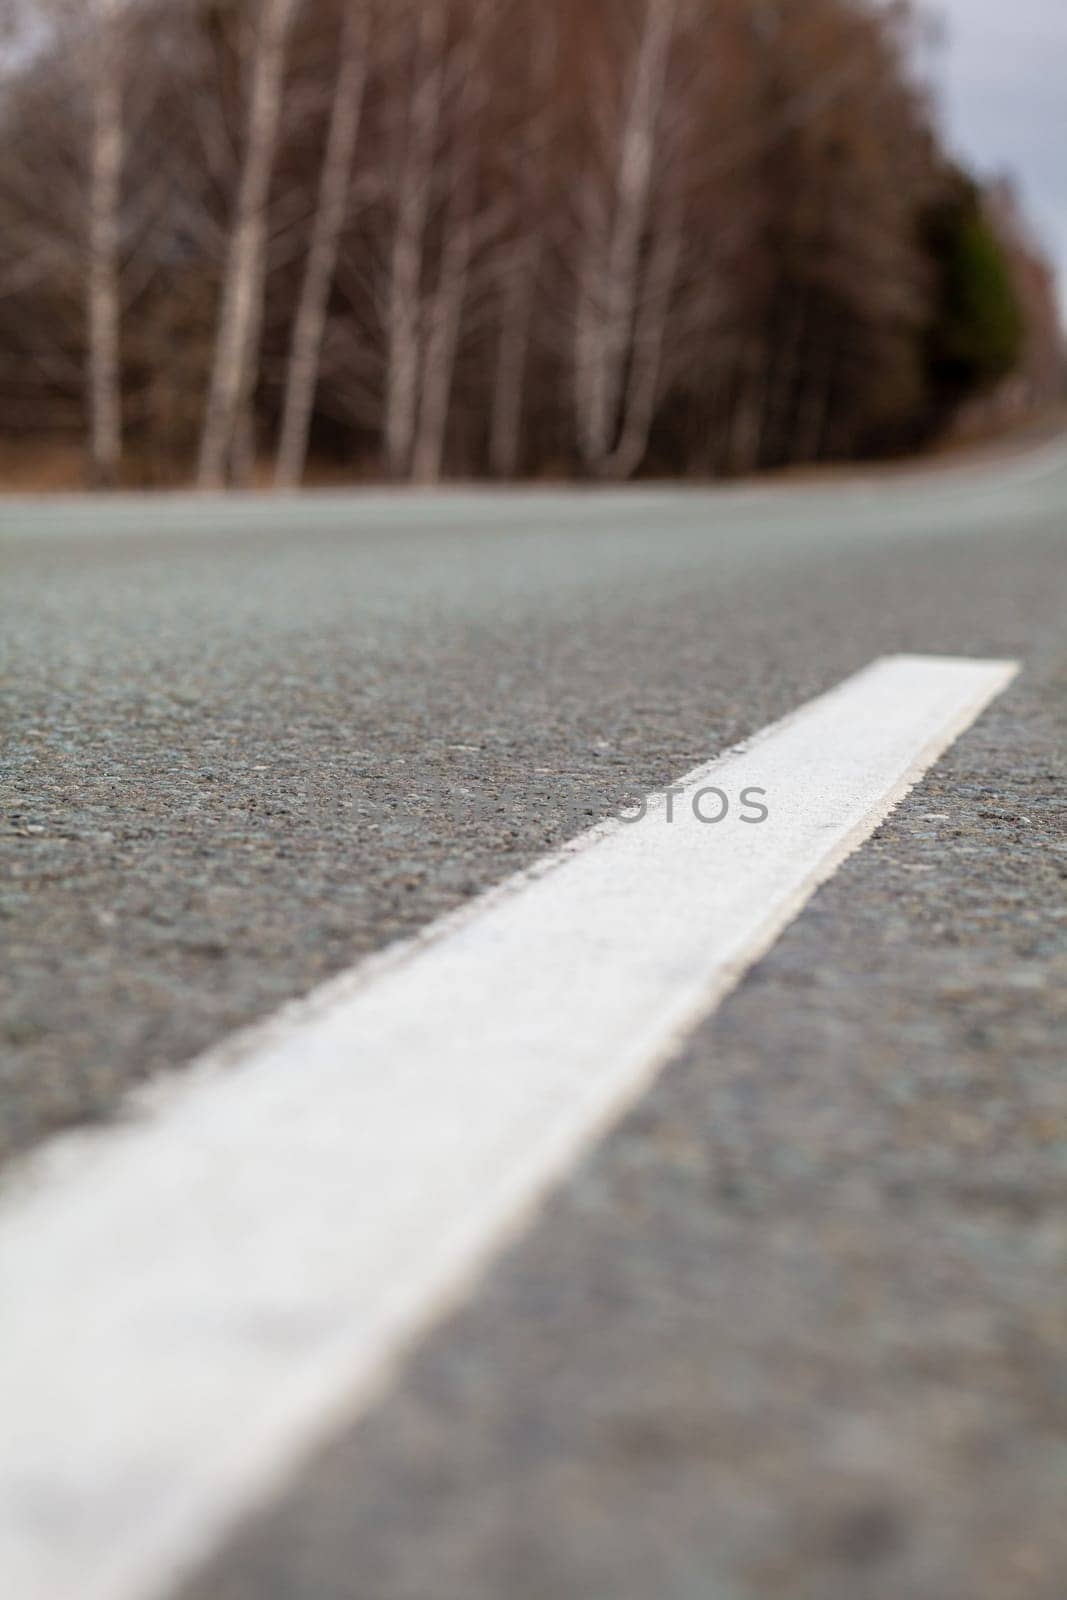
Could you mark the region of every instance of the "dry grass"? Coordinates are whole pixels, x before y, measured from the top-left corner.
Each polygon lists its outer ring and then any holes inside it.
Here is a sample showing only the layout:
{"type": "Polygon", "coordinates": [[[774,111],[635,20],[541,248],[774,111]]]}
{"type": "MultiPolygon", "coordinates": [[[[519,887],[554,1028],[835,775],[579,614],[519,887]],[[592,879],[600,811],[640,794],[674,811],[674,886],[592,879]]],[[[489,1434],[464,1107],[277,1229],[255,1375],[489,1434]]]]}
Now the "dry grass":
{"type": "Polygon", "coordinates": [[[0,439],[0,493],[39,493],[81,491],[86,487],[86,463],[84,450],[76,444],[65,441],[16,441],[0,439]]]}

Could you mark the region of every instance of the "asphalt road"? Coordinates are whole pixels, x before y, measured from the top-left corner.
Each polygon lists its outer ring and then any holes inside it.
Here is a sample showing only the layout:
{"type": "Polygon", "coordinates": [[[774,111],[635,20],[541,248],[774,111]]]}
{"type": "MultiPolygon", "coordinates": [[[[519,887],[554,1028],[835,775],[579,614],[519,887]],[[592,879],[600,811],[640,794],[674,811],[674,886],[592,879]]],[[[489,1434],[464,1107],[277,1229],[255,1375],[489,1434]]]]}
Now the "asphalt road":
{"type": "Polygon", "coordinates": [[[373,1416],[328,1447],[277,1505],[236,1536],[185,1597],[198,1600],[691,1600],[1060,1600],[1067,1557],[1064,1039],[1067,1003],[1063,743],[1067,680],[1067,454],[1056,446],[1036,456],[949,471],[725,492],[319,497],[288,501],[7,502],[0,510],[5,787],[0,1152],[11,1161],[57,1130],[115,1114],[125,1092],[460,902],[888,652],[1019,657],[1023,675],[832,882],[450,1323],[431,1336],[373,1416]]]}

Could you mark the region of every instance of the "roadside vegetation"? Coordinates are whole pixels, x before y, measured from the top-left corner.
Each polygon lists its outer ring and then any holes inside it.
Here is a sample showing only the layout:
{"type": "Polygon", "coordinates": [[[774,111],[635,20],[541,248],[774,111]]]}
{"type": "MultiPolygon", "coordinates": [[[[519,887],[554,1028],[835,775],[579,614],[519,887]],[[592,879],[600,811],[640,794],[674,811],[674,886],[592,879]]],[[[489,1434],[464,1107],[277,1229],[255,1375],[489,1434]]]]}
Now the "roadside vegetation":
{"type": "Polygon", "coordinates": [[[907,5],[858,0],[99,0],[0,0],[6,32],[0,88],[0,473],[27,485],[15,464],[80,455],[88,483],[232,485],[370,479],[565,477],[620,481],[642,474],[708,476],[914,450],[984,404],[1013,419],[1056,401],[1064,387],[1063,354],[1052,277],[1008,187],[983,190],[947,158],[917,69],[924,21],[907,5]]]}

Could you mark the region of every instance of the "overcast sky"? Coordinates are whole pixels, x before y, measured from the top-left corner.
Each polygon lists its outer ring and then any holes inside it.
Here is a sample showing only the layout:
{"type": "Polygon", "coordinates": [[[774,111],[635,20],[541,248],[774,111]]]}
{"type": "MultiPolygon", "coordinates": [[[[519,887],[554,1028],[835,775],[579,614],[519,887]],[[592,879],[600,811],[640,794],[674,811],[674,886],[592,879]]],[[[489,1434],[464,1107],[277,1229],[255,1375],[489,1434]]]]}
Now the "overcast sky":
{"type": "Polygon", "coordinates": [[[1067,313],[1067,0],[927,0],[928,10],[944,19],[946,34],[937,73],[944,91],[948,131],[954,144],[984,173],[1011,170],[1021,181],[1030,216],[1056,260],[1060,275],[1061,303],[1067,313]]]}

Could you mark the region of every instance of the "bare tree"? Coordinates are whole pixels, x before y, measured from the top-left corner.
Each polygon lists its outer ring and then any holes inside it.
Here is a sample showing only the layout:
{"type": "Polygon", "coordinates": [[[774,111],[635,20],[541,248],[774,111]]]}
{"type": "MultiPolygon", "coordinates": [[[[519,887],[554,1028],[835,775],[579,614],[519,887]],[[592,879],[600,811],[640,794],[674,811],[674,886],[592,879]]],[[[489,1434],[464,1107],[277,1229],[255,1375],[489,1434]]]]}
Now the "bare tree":
{"type": "Polygon", "coordinates": [[[494,374],[489,446],[491,470],[499,478],[513,480],[519,469],[524,406],[538,282],[545,245],[545,156],[550,134],[552,80],[558,55],[558,34],[555,14],[547,8],[537,16],[530,65],[527,108],[520,136],[515,188],[515,231],[507,243],[502,275],[499,341],[494,374]]]}
{"type": "Polygon", "coordinates": [[[447,215],[446,242],[441,258],[437,286],[429,303],[425,334],[421,344],[421,378],[416,432],[412,460],[412,478],[417,482],[430,485],[440,480],[459,333],[473,250],[473,171],[463,171],[455,175],[453,200],[447,215]]]}
{"type": "Polygon", "coordinates": [[[681,197],[676,192],[668,197],[655,232],[636,316],[636,323],[629,359],[629,375],[623,393],[621,426],[617,442],[601,463],[602,475],[620,480],[629,478],[638,470],[648,450],[649,435],[659,400],[668,328],[683,246],[684,223],[681,197]]]}
{"type": "Polygon", "coordinates": [[[268,198],[279,128],[287,39],[297,0],[260,0],[242,168],[227,257],[210,382],[201,441],[197,479],[201,489],[222,486],[228,479],[239,430],[255,385],[264,296],[268,198]]]}
{"type": "Polygon", "coordinates": [[[611,472],[640,288],[643,240],[649,223],[659,124],[663,113],[670,54],[679,0],[645,0],[642,30],[618,136],[617,156],[609,169],[611,190],[606,202],[594,193],[595,176],[588,177],[583,221],[585,230],[581,296],[578,317],[575,377],[579,447],[586,465],[599,473],[611,472]]]}
{"type": "Polygon", "coordinates": [[[439,132],[445,89],[448,0],[415,0],[414,80],[406,114],[401,121],[402,150],[386,310],[387,367],[384,436],[386,463],[393,477],[407,477],[411,470],[417,423],[421,358],[422,286],[427,227],[431,209],[439,132]]]}
{"type": "Polygon", "coordinates": [[[112,487],[118,482],[122,452],[122,423],[120,350],[120,218],[123,152],[120,22],[120,0],[93,0],[91,40],[92,113],[88,194],[88,251],[87,274],[89,447],[91,479],[96,487],[112,487]]]}
{"type": "Polygon", "coordinates": [[[298,307],[292,330],[283,412],[274,481],[278,487],[295,487],[303,477],[329,298],[337,262],[340,239],[347,215],[353,162],[360,126],[367,74],[370,15],[368,0],[348,0],[341,28],[340,53],[312,232],[298,307]]]}
{"type": "MultiPolygon", "coordinates": [[[[944,309],[944,209],[956,186],[910,64],[905,11],[842,0],[324,0],[0,0],[0,21],[15,24],[0,55],[0,431],[9,472],[71,481],[83,459],[100,485],[132,477],[176,483],[198,462],[202,484],[242,481],[275,393],[281,396],[275,475],[280,484],[300,482],[313,426],[371,469],[432,483],[449,467],[498,475],[567,470],[624,480],[650,461],[668,472],[742,471],[803,459],[910,447],[945,416],[929,332],[944,309]]],[[[1062,358],[1047,271],[1032,246],[1002,227],[1000,245],[1031,331],[1019,396],[1054,388],[1062,358]]]]}
{"type": "Polygon", "coordinates": [[[466,25],[461,46],[451,56],[448,76],[458,85],[451,107],[447,198],[443,221],[444,245],[440,259],[436,286],[428,304],[423,334],[420,395],[412,471],[415,481],[431,485],[441,477],[459,337],[478,227],[477,211],[479,118],[486,99],[483,52],[488,28],[494,14],[494,0],[478,0],[466,25]]]}

